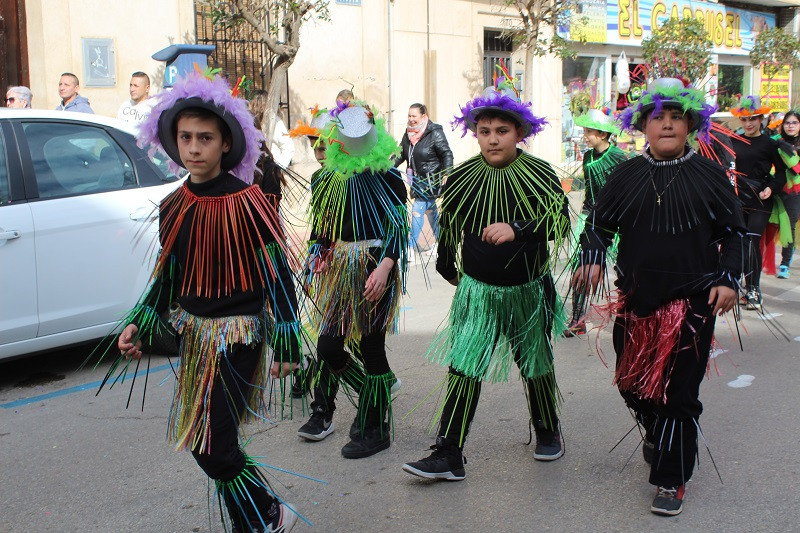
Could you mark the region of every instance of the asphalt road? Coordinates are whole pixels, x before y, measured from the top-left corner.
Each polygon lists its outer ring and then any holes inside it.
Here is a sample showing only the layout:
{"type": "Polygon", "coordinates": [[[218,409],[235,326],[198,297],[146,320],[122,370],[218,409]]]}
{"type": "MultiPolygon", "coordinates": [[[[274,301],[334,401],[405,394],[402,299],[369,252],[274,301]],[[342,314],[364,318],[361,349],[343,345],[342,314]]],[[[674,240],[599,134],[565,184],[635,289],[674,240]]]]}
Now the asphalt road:
{"type": "MultiPolygon", "coordinates": [[[[520,380],[485,387],[467,446],[467,479],[457,483],[429,483],[401,472],[402,462],[423,458],[433,438],[428,432],[437,401],[436,395],[425,399],[443,378],[445,371],[423,359],[428,345],[445,315],[454,290],[431,271],[428,289],[417,266],[411,274],[400,335],[389,338],[390,362],[404,385],[394,404],[395,438],[390,449],[367,459],[347,460],[339,454],[355,409],[342,397],[334,420],[338,431],[320,443],[302,442],[295,433],[303,421],[301,401],[295,402],[295,418],[274,424],[252,424],[246,428],[252,440],[246,450],[277,466],[326,481],[321,483],[275,471],[274,485],[315,527],[299,524],[294,531],[686,531],[798,531],[800,479],[797,378],[800,374],[800,268],[794,266],[790,280],[763,279],[767,308],[775,318],[765,321],[746,311],[742,322],[743,352],[726,324],[718,324],[718,337],[728,352],[721,354],[700,391],[706,410],[700,421],[724,482],[720,482],[704,447],[680,517],[654,517],[648,510],[654,492],[635,440],[629,436],[615,451],[609,451],[632,426],[632,421],[611,381],[613,373],[597,359],[597,342],[611,358],[612,351],[605,333],[557,341],[556,372],[564,399],[562,419],[567,454],[553,464],[534,461],[528,441],[527,414],[520,380]],[[775,337],[768,326],[776,320],[789,330],[792,342],[775,337]]],[[[215,514],[209,517],[208,483],[189,453],[173,451],[164,439],[173,383],[165,358],[155,357],[142,413],[140,380],[127,410],[127,385],[94,395],[105,368],[76,370],[90,349],[83,347],[0,364],[0,532],[191,532],[222,531],[215,514]]]]}

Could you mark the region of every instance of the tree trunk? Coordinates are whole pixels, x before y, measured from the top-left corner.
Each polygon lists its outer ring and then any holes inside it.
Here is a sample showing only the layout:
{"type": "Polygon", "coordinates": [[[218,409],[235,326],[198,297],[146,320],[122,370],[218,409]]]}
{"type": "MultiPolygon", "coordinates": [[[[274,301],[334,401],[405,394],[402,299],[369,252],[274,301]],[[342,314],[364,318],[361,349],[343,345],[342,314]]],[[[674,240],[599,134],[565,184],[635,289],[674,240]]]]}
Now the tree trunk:
{"type": "Polygon", "coordinates": [[[278,115],[281,92],[286,82],[286,77],[291,61],[280,61],[273,70],[268,89],[267,103],[267,107],[262,127],[262,131],[265,137],[267,146],[271,146],[278,115]]]}

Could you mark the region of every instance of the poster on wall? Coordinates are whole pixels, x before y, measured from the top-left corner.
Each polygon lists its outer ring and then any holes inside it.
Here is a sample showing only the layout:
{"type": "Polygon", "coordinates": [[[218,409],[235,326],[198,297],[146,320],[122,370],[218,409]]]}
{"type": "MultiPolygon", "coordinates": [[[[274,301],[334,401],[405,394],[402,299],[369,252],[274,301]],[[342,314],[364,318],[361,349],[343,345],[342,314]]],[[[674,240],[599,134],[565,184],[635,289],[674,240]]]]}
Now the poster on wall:
{"type": "Polygon", "coordinates": [[[748,55],[759,32],[775,26],[775,16],[771,14],[728,7],[720,4],[691,0],[590,0],[579,4],[562,25],[558,29],[558,34],[565,39],[598,43],[640,46],[642,40],[650,36],[653,28],[670,18],[696,18],[704,23],[712,41],[714,54],[748,55]],[[601,31],[604,19],[605,32],[601,31]]]}
{"type": "Polygon", "coordinates": [[[791,76],[791,71],[788,64],[779,70],[770,80],[766,75],[762,66],[761,73],[760,96],[765,105],[769,106],[773,112],[785,112],[789,110],[790,98],[791,76]]]}

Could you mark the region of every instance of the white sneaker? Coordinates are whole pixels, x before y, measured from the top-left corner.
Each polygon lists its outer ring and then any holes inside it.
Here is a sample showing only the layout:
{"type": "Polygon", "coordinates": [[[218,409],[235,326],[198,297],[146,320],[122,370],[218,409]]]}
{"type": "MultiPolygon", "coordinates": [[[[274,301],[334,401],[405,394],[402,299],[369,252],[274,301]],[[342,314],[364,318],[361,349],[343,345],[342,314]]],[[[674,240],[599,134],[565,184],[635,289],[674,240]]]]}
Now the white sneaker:
{"type": "Polygon", "coordinates": [[[416,258],[415,253],[413,250],[409,250],[408,253],[407,257],[408,261],[408,264],[412,264],[416,263],[416,258]]]}
{"type": "Polygon", "coordinates": [[[392,386],[390,390],[390,395],[393,397],[398,393],[401,388],[402,384],[402,383],[401,379],[396,377],[395,379],[396,379],[392,386]]]}

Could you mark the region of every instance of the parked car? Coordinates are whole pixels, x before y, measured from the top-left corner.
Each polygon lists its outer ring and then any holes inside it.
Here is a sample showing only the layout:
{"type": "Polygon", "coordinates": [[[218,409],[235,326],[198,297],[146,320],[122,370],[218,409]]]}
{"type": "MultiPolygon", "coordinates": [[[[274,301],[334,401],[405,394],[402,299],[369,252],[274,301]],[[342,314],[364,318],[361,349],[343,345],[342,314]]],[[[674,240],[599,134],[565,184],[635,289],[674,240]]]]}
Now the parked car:
{"type": "Polygon", "coordinates": [[[66,112],[1,109],[0,114],[0,275],[0,359],[7,359],[104,337],[135,303],[145,288],[157,248],[157,207],[161,199],[180,185],[180,178],[170,173],[164,161],[151,159],[135,143],[134,130],[119,121],[94,115],[66,112]]]}

